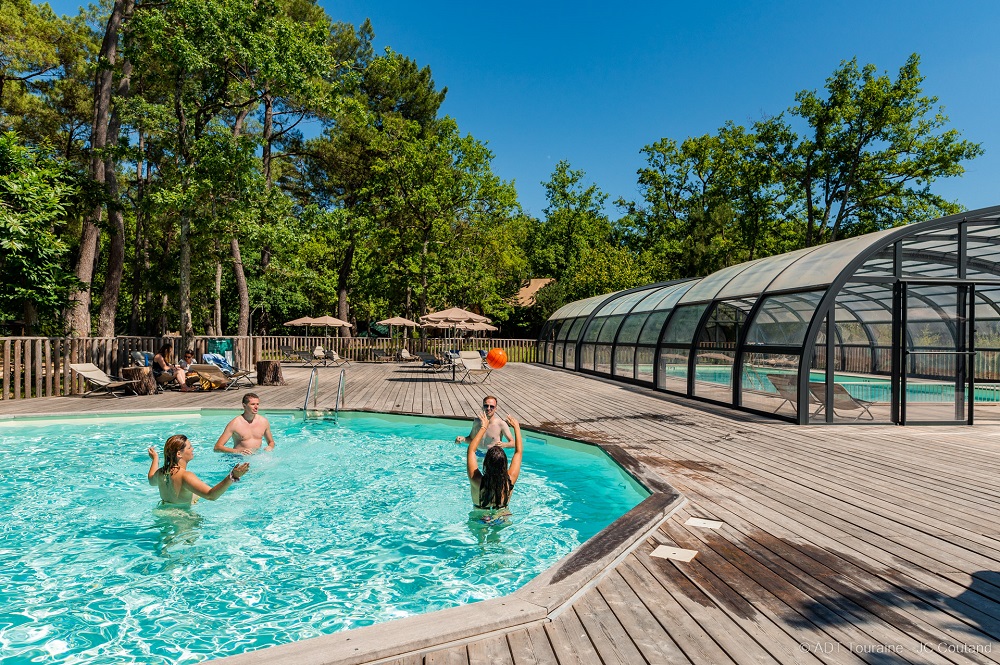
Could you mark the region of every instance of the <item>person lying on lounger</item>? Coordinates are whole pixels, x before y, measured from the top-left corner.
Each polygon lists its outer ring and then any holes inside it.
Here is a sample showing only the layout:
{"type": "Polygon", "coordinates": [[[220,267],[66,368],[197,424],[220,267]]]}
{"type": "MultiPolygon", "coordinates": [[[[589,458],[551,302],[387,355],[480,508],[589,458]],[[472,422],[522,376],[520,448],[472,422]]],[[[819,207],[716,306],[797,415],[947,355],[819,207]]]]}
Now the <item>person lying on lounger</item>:
{"type": "Polygon", "coordinates": [[[151,464],[148,474],[148,481],[150,485],[158,487],[161,499],[161,505],[189,506],[195,503],[199,497],[214,501],[223,494],[249,470],[249,464],[244,462],[233,467],[229,474],[211,488],[186,467],[194,456],[193,446],[185,435],[179,434],[169,437],[165,443],[163,452],[164,462],[161,468],[155,447],[150,447],[146,450],[151,459],[151,464]]]}

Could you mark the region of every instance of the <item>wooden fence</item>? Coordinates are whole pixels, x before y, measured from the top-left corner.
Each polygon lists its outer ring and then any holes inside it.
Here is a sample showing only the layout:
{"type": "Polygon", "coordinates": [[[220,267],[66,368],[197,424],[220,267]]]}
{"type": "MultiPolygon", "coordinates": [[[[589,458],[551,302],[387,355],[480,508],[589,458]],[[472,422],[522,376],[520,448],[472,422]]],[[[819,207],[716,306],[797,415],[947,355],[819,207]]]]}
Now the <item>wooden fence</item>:
{"type": "MultiPolygon", "coordinates": [[[[122,368],[132,364],[131,351],[157,352],[162,345],[171,344],[175,358],[183,357],[182,339],[175,337],[142,337],[121,336],[104,338],[0,337],[0,366],[3,370],[0,400],[80,394],[86,391],[83,380],[69,369],[69,364],[93,363],[112,376],[119,375],[122,368]]],[[[281,359],[281,347],[312,351],[317,346],[336,351],[342,356],[359,361],[371,360],[373,348],[394,354],[404,345],[412,352],[428,352],[439,355],[450,349],[469,350],[504,348],[510,362],[534,362],[536,358],[536,341],[523,339],[443,338],[418,339],[354,338],[316,336],[211,337],[199,336],[188,340],[187,348],[193,348],[198,359],[207,351],[211,340],[228,339],[233,346],[234,364],[238,367],[252,369],[258,359],[281,359]]]]}

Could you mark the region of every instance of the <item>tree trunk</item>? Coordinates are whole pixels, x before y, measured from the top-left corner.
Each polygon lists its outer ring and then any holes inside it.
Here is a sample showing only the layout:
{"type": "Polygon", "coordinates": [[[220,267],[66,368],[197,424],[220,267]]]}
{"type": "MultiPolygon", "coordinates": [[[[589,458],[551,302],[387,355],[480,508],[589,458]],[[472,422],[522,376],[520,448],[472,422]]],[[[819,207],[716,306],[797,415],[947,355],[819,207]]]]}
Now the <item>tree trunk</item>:
{"type": "MultiPolygon", "coordinates": [[[[103,186],[105,182],[105,158],[103,152],[107,144],[113,70],[116,60],[119,31],[126,8],[134,4],[134,0],[116,0],[109,17],[98,60],[100,64],[95,75],[93,113],[90,154],[90,178],[94,183],[103,186]]],[[[82,284],[80,289],[70,294],[66,317],[69,334],[73,336],[89,336],[91,327],[90,314],[91,296],[90,292],[94,271],[95,257],[100,234],[98,225],[102,215],[102,204],[97,204],[92,208],[83,221],[80,246],[75,273],[82,284]]]]}
{"type": "Polygon", "coordinates": [[[248,290],[238,239],[234,236],[231,241],[231,248],[233,260],[234,274],[236,282],[239,301],[239,307],[237,331],[237,335],[242,337],[248,335],[249,323],[249,315],[250,311],[248,290]]]}
{"type": "MultiPolygon", "coordinates": [[[[337,317],[345,321],[350,321],[350,316],[348,296],[349,289],[348,286],[353,263],[353,256],[355,252],[355,244],[353,236],[338,272],[338,304],[337,317]]],[[[350,327],[341,327],[342,336],[347,337],[352,336],[350,327]]]]}
{"type": "Polygon", "coordinates": [[[221,293],[222,274],[223,270],[221,260],[217,260],[216,264],[215,283],[214,288],[215,294],[213,311],[212,330],[211,335],[222,335],[222,316],[221,293]]]}
{"type": "MultiPolygon", "coordinates": [[[[146,239],[143,232],[143,217],[142,204],[144,192],[145,179],[143,174],[144,162],[142,157],[145,147],[145,140],[144,135],[140,129],[139,134],[138,146],[140,155],[136,170],[137,181],[136,208],[136,224],[133,280],[132,301],[129,324],[129,334],[137,336],[139,327],[140,301],[140,293],[142,285],[142,275],[149,270],[149,261],[146,249],[146,239]]],[[[144,302],[150,303],[148,296],[144,302]]]]}
{"type": "Polygon", "coordinates": [[[193,336],[193,328],[190,299],[191,295],[191,247],[190,243],[191,223],[189,213],[185,212],[182,216],[180,227],[180,259],[179,264],[180,278],[179,301],[180,323],[180,334],[185,341],[193,336]]]}

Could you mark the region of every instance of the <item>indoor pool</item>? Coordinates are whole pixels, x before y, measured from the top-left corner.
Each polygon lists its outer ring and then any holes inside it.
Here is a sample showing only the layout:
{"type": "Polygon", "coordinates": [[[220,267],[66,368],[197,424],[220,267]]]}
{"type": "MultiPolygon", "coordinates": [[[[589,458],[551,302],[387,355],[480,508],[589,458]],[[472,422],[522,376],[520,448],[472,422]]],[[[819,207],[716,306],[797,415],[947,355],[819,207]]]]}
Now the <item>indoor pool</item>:
{"type": "Polygon", "coordinates": [[[148,446],[161,450],[167,436],[184,432],[193,442],[196,456],[188,468],[211,485],[223,477],[235,460],[211,451],[232,412],[225,415],[165,414],[155,416],[0,422],[0,497],[6,514],[0,524],[0,663],[192,663],[495,597],[514,591],[640,502],[647,493],[597,447],[527,434],[523,469],[509,507],[514,514],[506,524],[487,525],[474,518],[465,468],[465,447],[454,443],[455,435],[468,433],[468,422],[347,413],[338,423],[288,414],[269,414],[277,444],[275,451],[252,456],[250,473],[216,502],[201,500],[191,510],[157,508],[157,489],[147,484],[148,446]]]}

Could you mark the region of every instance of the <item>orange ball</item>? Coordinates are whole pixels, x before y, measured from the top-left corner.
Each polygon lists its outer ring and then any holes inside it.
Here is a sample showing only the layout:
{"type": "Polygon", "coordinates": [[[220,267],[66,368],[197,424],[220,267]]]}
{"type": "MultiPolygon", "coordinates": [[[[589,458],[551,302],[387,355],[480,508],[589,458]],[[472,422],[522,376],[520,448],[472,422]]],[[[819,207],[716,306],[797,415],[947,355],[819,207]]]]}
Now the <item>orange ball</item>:
{"type": "Polygon", "coordinates": [[[494,369],[500,369],[507,363],[507,356],[503,348],[493,348],[486,354],[486,361],[489,366],[494,369]]]}

